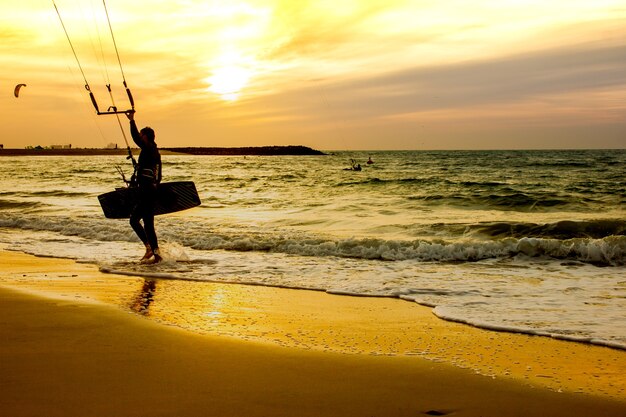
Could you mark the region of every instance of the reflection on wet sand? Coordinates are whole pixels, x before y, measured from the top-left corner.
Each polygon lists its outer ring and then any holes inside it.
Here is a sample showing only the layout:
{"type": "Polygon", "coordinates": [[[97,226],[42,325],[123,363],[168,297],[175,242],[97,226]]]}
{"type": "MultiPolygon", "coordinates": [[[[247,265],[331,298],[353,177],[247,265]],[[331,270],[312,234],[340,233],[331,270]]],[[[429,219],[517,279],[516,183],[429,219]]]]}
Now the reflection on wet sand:
{"type": "Polygon", "coordinates": [[[153,301],[156,289],[156,280],[150,279],[145,279],[141,289],[139,293],[135,296],[130,306],[131,309],[136,312],[143,315],[149,316],[150,314],[149,308],[153,301]]]}

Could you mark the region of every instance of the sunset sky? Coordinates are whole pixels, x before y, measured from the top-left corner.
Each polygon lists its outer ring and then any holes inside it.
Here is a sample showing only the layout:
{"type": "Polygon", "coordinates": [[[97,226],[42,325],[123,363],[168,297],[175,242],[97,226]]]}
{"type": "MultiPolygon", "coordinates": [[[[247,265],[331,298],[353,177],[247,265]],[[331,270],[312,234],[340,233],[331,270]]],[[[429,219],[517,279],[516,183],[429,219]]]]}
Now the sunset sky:
{"type": "MultiPolygon", "coordinates": [[[[523,1],[519,0],[434,1],[416,0],[229,0],[106,0],[127,83],[135,96],[138,124],[155,128],[159,146],[226,146],[305,145],[320,149],[518,149],[541,148],[626,148],[626,0],[523,1]]],[[[0,1],[0,103],[0,141],[6,148],[70,143],[75,147],[102,147],[112,142],[125,146],[115,115],[97,116],[51,0],[0,1]],[[27,84],[16,99],[12,92],[17,83],[27,84]]],[[[101,0],[55,0],[101,111],[112,104],[105,86],[110,79],[117,107],[129,108],[101,0]]]]}

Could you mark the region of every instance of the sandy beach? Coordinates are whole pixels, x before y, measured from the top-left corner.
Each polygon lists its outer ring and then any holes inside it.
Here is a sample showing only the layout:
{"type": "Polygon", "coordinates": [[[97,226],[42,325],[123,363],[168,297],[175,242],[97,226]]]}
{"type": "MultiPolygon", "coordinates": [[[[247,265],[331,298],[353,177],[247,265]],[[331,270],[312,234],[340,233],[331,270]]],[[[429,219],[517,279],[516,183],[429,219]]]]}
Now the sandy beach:
{"type": "Polygon", "coordinates": [[[159,280],[149,283],[139,278],[101,273],[92,265],[3,251],[0,255],[1,284],[0,407],[7,416],[163,415],[208,416],[405,416],[430,415],[481,416],[617,416],[626,414],[624,351],[537,337],[485,331],[436,319],[427,308],[399,300],[381,299],[373,304],[360,298],[331,295],[319,292],[236,285],[203,283],[201,290],[189,291],[190,283],[159,280]],[[397,337],[407,333],[417,333],[408,338],[397,337]]]}
{"type": "Polygon", "coordinates": [[[287,2],[283,1],[51,1],[0,2],[3,20],[0,164],[0,417],[626,417],[626,149],[625,144],[626,2],[416,1],[287,2]]]}

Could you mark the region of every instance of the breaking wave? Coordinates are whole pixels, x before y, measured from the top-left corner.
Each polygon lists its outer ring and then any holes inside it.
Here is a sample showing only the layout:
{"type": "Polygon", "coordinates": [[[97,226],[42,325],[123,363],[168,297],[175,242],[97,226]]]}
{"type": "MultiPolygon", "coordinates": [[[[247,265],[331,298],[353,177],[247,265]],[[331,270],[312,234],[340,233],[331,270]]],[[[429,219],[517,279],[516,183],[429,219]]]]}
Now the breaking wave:
{"type": "MultiPolygon", "coordinates": [[[[493,238],[468,237],[454,242],[439,239],[397,240],[370,238],[355,238],[343,239],[322,237],[295,231],[238,229],[234,228],[210,230],[201,224],[188,222],[183,225],[173,222],[164,224],[160,234],[165,239],[197,250],[258,251],[317,257],[334,257],[389,261],[452,262],[474,262],[483,260],[519,257],[536,258],[549,258],[581,262],[601,266],[621,266],[626,264],[626,222],[616,220],[591,222],[559,222],[554,224],[544,225],[499,223],[465,226],[466,230],[474,229],[477,235],[484,234],[493,238]]],[[[105,241],[136,241],[135,236],[124,221],[102,222],[87,218],[20,216],[7,215],[0,219],[0,227],[56,232],[65,235],[105,241]]]]}

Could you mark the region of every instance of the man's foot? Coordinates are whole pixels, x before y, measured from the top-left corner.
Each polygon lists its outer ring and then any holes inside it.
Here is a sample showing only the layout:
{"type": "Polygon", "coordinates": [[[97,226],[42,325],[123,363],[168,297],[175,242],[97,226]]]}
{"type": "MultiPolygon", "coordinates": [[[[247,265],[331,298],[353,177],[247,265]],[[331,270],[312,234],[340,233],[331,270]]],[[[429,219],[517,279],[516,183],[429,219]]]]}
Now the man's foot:
{"type": "Polygon", "coordinates": [[[140,263],[148,263],[148,262],[154,255],[154,254],[151,248],[147,246],[146,247],[146,251],[143,257],[141,258],[140,263]]]}
{"type": "Polygon", "coordinates": [[[160,252],[158,248],[156,249],[155,249],[153,253],[154,257],[154,259],[153,263],[158,263],[162,261],[163,259],[160,254],[160,252]]]}

